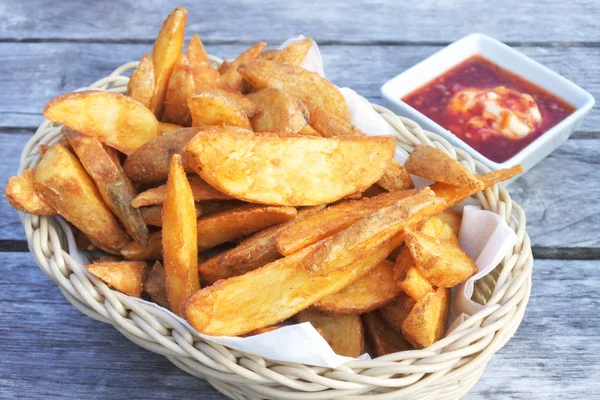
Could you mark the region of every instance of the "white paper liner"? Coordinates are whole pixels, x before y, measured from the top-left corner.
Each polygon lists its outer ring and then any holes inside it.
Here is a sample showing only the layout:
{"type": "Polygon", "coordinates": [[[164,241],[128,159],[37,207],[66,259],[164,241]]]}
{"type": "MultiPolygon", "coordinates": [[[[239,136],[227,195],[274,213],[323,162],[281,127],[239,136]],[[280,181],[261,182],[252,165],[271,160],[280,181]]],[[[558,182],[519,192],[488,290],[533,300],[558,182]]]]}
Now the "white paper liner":
{"type": "MultiPolygon", "coordinates": [[[[323,77],[325,77],[323,66],[322,56],[318,46],[316,42],[312,39],[312,45],[305,57],[300,66],[307,70],[317,73],[323,77]]],[[[301,35],[289,39],[282,43],[277,49],[284,49],[289,44],[299,40],[305,39],[305,36],[301,35]]]]}

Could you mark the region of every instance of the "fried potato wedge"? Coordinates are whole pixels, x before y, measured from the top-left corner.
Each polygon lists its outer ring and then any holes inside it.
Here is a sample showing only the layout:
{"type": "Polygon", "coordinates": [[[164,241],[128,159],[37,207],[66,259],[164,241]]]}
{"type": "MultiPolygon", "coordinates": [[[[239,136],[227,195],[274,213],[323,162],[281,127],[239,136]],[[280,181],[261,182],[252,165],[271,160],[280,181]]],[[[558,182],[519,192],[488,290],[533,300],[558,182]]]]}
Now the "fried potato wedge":
{"type": "Polygon", "coordinates": [[[412,310],[416,302],[402,292],[400,295],[380,309],[379,310],[382,317],[391,327],[399,332],[402,330],[402,324],[412,310]]]}
{"type": "Polygon", "coordinates": [[[16,209],[23,212],[36,215],[45,215],[49,216],[56,215],[56,211],[39,196],[35,190],[34,185],[34,175],[35,173],[33,169],[25,169],[21,175],[9,178],[9,180],[5,189],[5,195],[10,205],[16,209]]]}
{"type": "Polygon", "coordinates": [[[346,121],[350,121],[350,112],[343,96],[337,87],[316,73],[304,69],[298,66],[286,64],[279,64],[270,60],[258,59],[239,66],[236,70],[257,89],[272,88],[280,89],[300,99],[308,108],[311,114],[316,107],[322,107],[346,121]]]}
{"type": "Polygon", "coordinates": [[[308,124],[307,124],[298,132],[299,134],[311,136],[322,136],[308,124]]]}
{"type": "Polygon", "coordinates": [[[163,112],[165,99],[171,74],[174,66],[183,49],[184,43],[184,34],[187,18],[187,12],[183,7],[178,7],[167,17],[163,24],[152,49],[152,58],[154,67],[155,81],[155,89],[150,106],[150,110],[155,114],[157,118],[161,117],[163,112]]]}
{"type": "Polygon", "coordinates": [[[127,260],[133,261],[156,260],[162,259],[162,235],[160,231],[150,233],[147,245],[144,246],[135,241],[131,241],[121,248],[120,254],[127,260]]]}
{"type": "Polygon", "coordinates": [[[159,135],[176,131],[185,128],[183,126],[171,123],[158,121],[159,129],[159,135]]]}
{"type": "Polygon", "coordinates": [[[278,224],[260,231],[242,242],[234,248],[221,253],[199,265],[199,271],[202,278],[211,284],[219,280],[243,274],[276,260],[281,257],[276,246],[276,239],[282,230],[321,210],[324,206],[306,207],[298,212],[295,219],[291,221],[278,224]]]}
{"type": "Polygon", "coordinates": [[[127,157],[123,167],[126,175],[134,182],[141,184],[148,184],[161,183],[166,181],[168,175],[170,158],[175,154],[182,154],[184,146],[199,132],[199,128],[186,128],[172,132],[168,132],[154,138],[140,147],[134,152],[127,157]]]}
{"type": "MultiPolygon", "coordinates": [[[[143,207],[139,209],[144,222],[149,226],[162,227],[162,206],[158,205],[154,205],[156,206],[143,207]]],[[[195,202],[196,215],[196,219],[202,215],[202,210],[199,204],[195,202]]]]}
{"type": "Polygon", "coordinates": [[[452,231],[457,238],[459,235],[460,229],[462,222],[462,214],[459,212],[451,210],[446,210],[437,216],[440,220],[444,222],[448,226],[449,226],[452,231]]]}
{"type": "Polygon", "coordinates": [[[162,307],[169,309],[168,300],[166,290],[164,268],[160,262],[156,261],[154,265],[148,274],[143,286],[144,292],[148,294],[153,302],[162,307]]]}
{"type": "Polygon", "coordinates": [[[201,132],[185,147],[184,152],[187,164],[207,182],[218,190],[235,198],[256,203],[296,206],[320,205],[338,200],[346,196],[366,189],[379,179],[395,152],[395,143],[392,137],[344,138],[329,139],[299,135],[284,136],[273,133],[247,133],[223,130],[219,132],[201,132]]]}
{"type": "Polygon", "coordinates": [[[205,126],[231,126],[240,127],[248,130],[252,129],[248,116],[242,106],[236,101],[236,97],[223,90],[217,89],[212,89],[196,93],[188,98],[188,105],[192,119],[192,126],[204,127],[205,126]]]}
{"type": "MultiPolygon", "coordinates": [[[[320,107],[316,107],[311,111],[310,118],[310,126],[316,130],[321,136],[326,137],[346,136],[363,137],[367,135],[344,119],[324,108],[320,107]]],[[[406,169],[397,160],[392,160],[379,181],[378,185],[389,191],[394,191],[412,188],[414,185],[410,176],[406,169]]]]}
{"type": "Polygon", "coordinates": [[[128,96],[112,92],[92,91],[82,91],[62,94],[49,101],[44,110],[44,116],[51,121],[64,125],[87,136],[95,137],[102,142],[128,155],[159,134],[158,122],[155,116],[141,103],[128,96]]]}
{"type": "Polygon", "coordinates": [[[272,60],[278,54],[282,51],[278,49],[268,49],[266,50],[262,50],[260,54],[258,56],[259,59],[270,60],[272,60]]]}
{"type": "Polygon", "coordinates": [[[296,321],[300,323],[309,322],[319,331],[336,354],[354,358],[364,354],[364,332],[362,322],[359,315],[348,315],[332,316],[324,314],[314,309],[309,308],[302,311],[295,316],[296,321]]]}
{"type": "Polygon", "coordinates": [[[402,334],[391,327],[381,316],[378,310],[361,315],[366,333],[367,340],[375,354],[378,357],[389,354],[412,349],[412,345],[406,340],[402,334]]]}
{"type": "Polygon", "coordinates": [[[404,247],[398,255],[396,259],[394,273],[395,279],[397,282],[397,287],[415,301],[418,301],[428,293],[433,292],[435,289],[420,273],[418,269],[414,267],[414,262],[410,254],[409,250],[404,247]]]}
{"type": "Polygon", "coordinates": [[[303,220],[303,221],[288,227],[281,233],[277,239],[277,245],[279,252],[283,255],[289,255],[320,240],[330,236],[348,227],[358,220],[367,216],[382,207],[387,206],[403,198],[416,194],[416,190],[407,190],[407,191],[391,193],[384,193],[378,196],[354,201],[345,201],[327,208],[303,220]]]}
{"type": "Polygon", "coordinates": [[[405,164],[405,168],[411,173],[433,181],[445,183],[458,186],[463,186],[471,188],[476,188],[480,190],[483,188],[482,182],[458,161],[452,158],[442,151],[434,147],[420,144],[411,152],[405,164]]]}
{"type": "Polygon", "coordinates": [[[218,66],[218,71],[220,75],[222,75],[229,70],[230,67],[231,69],[231,62],[226,60],[223,60],[223,61],[219,67],[218,66]]]}
{"type": "Polygon", "coordinates": [[[95,184],[105,203],[121,222],[128,234],[142,245],[146,245],[148,238],[148,229],[139,211],[130,205],[136,194],[135,190],[131,182],[125,175],[120,163],[118,154],[114,149],[107,147],[95,138],[86,136],[68,128],[63,128],[62,132],[77,155],[81,163],[95,184]]]}
{"type": "Polygon", "coordinates": [[[221,75],[220,79],[223,84],[237,91],[242,91],[244,86],[244,78],[237,70],[238,67],[243,64],[251,61],[257,58],[266,44],[265,42],[258,42],[238,56],[229,66],[224,72],[219,71],[221,75]]]}
{"type": "MultiPolygon", "coordinates": [[[[196,202],[207,200],[231,200],[231,198],[213,188],[196,175],[191,175],[187,178],[191,187],[193,196],[196,202]]],[[[166,185],[162,185],[142,192],[135,197],[132,202],[132,206],[138,208],[138,207],[160,205],[164,202],[166,194],[166,185]]]]}
{"type": "Polygon", "coordinates": [[[168,84],[167,90],[165,95],[164,110],[162,116],[162,120],[185,126],[191,126],[191,116],[187,101],[190,96],[196,91],[196,88],[187,54],[180,54],[173,68],[168,84]]]}
{"type": "Polygon", "coordinates": [[[93,244],[109,253],[118,254],[120,250],[130,239],[119,223],[117,219],[103,201],[94,184],[79,161],[64,145],[57,143],[46,151],[35,170],[35,190],[45,203],[87,235],[93,244]]]}
{"type": "Polygon", "coordinates": [[[143,282],[147,269],[147,263],[140,261],[124,261],[118,262],[94,263],[86,266],[86,270],[98,278],[108,285],[125,294],[135,297],[141,297],[143,282]]]}
{"type": "Polygon", "coordinates": [[[208,55],[198,35],[194,34],[188,44],[187,55],[191,67],[191,71],[196,89],[194,90],[199,91],[222,86],[222,84],[219,79],[220,75],[216,68],[211,63],[208,57],[208,55]]]}
{"type": "Polygon", "coordinates": [[[261,57],[263,59],[268,59],[276,63],[296,65],[299,66],[312,46],[312,39],[308,38],[304,38],[304,39],[293,42],[289,44],[283,49],[272,54],[269,58],[261,57]]]}
{"type": "Polygon", "coordinates": [[[166,187],[166,198],[163,204],[162,250],[164,266],[166,290],[170,309],[178,315],[182,315],[185,299],[193,293],[200,289],[198,270],[198,252],[196,214],[194,201],[191,188],[188,182],[182,163],[180,155],[174,155],[171,160],[171,165],[166,187]]]}
{"type": "Polygon", "coordinates": [[[259,132],[277,132],[291,134],[299,133],[307,124],[308,115],[308,111],[300,101],[283,91],[278,89],[266,88],[254,93],[249,94],[247,97],[257,106],[260,111],[250,121],[254,131],[259,132]]]}
{"type": "Polygon", "coordinates": [[[339,292],[333,294],[323,299],[313,306],[320,311],[335,315],[348,314],[360,314],[365,313],[380,307],[392,300],[400,293],[394,274],[394,265],[391,261],[384,260],[375,268],[370,272],[339,292]]]}
{"type": "Polygon", "coordinates": [[[418,301],[404,320],[402,324],[402,332],[406,339],[416,347],[421,348],[429,346],[445,336],[446,330],[446,326],[450,305],[450,290],[443,288],[437,288],[435,292],[429,293],[418,301]]]}
{"type": "Polygon", "coordinates": [[[154,94],[155,84],[154,67],[152,57],[150,54],[144,54],[140,60],[139,64],[135,71],[132,73],[127,86],[127,95],[138,101],[146,107],[149,108],[154,94]]]}
{"type": "Polygon", "coordinates": [[[104,256],[96,257],[91,257],[90,260],[93,264],[98,263],[106,263],[121,262],[125,260],[121,257],[116,255],[102,255],[104,256]]]}
{"type": "Polygon", "coordinates": [[[445,212],[433,217],[424,222],[418,230],[422,233],[431,237],[439,239],[458,241],[458,237],[452,227],[444,221],[441,217],[445,212]]]}

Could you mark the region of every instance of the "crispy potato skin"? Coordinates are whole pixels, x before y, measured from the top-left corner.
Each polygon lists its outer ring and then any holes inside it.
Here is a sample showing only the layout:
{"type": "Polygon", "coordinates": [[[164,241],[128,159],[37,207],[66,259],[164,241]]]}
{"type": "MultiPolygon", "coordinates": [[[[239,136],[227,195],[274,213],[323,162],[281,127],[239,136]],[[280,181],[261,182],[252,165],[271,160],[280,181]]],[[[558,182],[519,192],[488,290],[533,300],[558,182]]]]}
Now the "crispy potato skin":
{"type": "Polygon", "coordinates": [[[86,91],[66,93],[56,97],[47,104],[44,110],[44,116],[51,121],[64,125],[87,136],[95,137],[102,142],[126,154],[130,154],[159,134],[158,122],[154,115],[141,103],[127,96],[113,92],[91,91],[86,91]]]}
{"type": "Polygon", "coordinates": [[[308,71],[298,66],[286,64],[279,64],[270,60],[258,59],[241,65],[237,68],[238,72],[257,89],[263,89],[268,87],[281,89],[293,96],[298,97],[308,108],[311,114],[316,107],[322,107],[337,115],[345,121],[350,121],[350,112],[342,94],[334,85],[316,73],[308,71]]]}
{"type": "Polygon", "coordinates": [[[66,219],[87,235],[93,244],[110,253],[119,254],[119,251],[130,239],[119,223],[117,219],[103,201],[94,184],[77,158],[67,150],[65,146],[59,143],[47,150],[35,170],[35,190],[42,199],[66,219]]]}
{"type": "Polygon", "coordinates": [[[9,178],[9,180],[5,189],[5,195],[10,205],[16,209],[23,212],[36,215],[44,215],[48,216],[57,215],[56,211],[41,198],[36,192],[34,188],[34,175],[35,173],[33,169],[25,169],[21,175],[9,178]]]}
{"type": "Polygon", "coordinates": [[[405,294],[403,292],[391,302],[387,304],[379,310],[382,317],[390,326],[399,332],[402,332],[402,324],[412,310],[416,303],[415,301],[405,294]]]}
{"type": "Polygon", "coordinates": [[[307,124],[306,114],[309,112],[304,108],[301,102],[283,91],[278,89],[266,88],[254,93],[249,94],[247,97],[257,106],[260,111],[250,120],[253,130],[257,132],[276,132],[292,134],[299,133],[307,124]]]}
{"type": "MultiPolygon", "coordinates": [[[[144,222],[149,226],[162,227],[162,205],[154,205],[156,206],[143,207],[139,209],[144,222]]],[[[196,219],[202,215],[202,210],[199,204],[197,203],[195,204],[196,212],[196,219]]]]}
{"type": "Polygon", "coordinates": [[[389,354],[412,349],[411,345],[404,337],[401,333],[390,327],[387,323],[381,316],[378,310],[361,315],[370,348],[374,351],[376,356],[378,357],[389,354]]]}
{"type": "Polygon", "coordinates": [[[417,348],[421,348],[429,346],[445,336],[446,330],[446,326],[450,303],[450,289],[439,288],[434,292],[430,293],[418,301],[404,320],[402,324],[402,332],[407,340],[417,348]]]}
{"type": "Polygon", "coordinates": [[[132,73],[127,86],[127,95],[142,103],[145,107],[149,108],[154,94],[155,83],[154,68],[152,56],[148,54],[144,54],[140,60],[139,64],[135,71],[132,73]]]}
{"type": "Polygon", "coordinates": [[[352,314],[360,314],[368,312],[380,307],[392,300],[400,293],[394,274],[394,264],[386,260],[384,260],[373,270],[344,289],[323,299],[313,306],[320,311],[335,315],[352,314]]]}
{"type": "Polygon", "coordinates": [[[207,182],[218,190],[235,198],[256,203],[295,206],[305,206],[325,204],[366,189],[379,179],[395,152],[395,143],[392,137],[344,138],[329,139],[299,135],[279,135],[275,133],[256,133],[223,130],[219,132],[200,132],[185,146],[184,153],[187,164],[207,182]]]}
{"type": "Polygon", "coordinates": [[[146,245],[149,233],[146,225],[139,211],[130,205],[136,194],[131,181],[126,177],[118,159],[118,155],[114,149],[105,146],[93,137],[88,137],[68,128],[63,128],[62,132],[77,155],[81,163],[94,182],[105,203],[121,222],[128,234],[142,245],[146,245]]]}
{"type": "Polygon", "coordinates": [[[304,38],[304,39],[292,42],[283,49],[279,51],[272,53],[268,58],[264,56],[261,58],[270,60],[277,63],[295,65],[299,66],[312,46],[312,39],[308,38],[304,38]]]}
{"type": "Polygon", "coordinates": [[[250,130],[252,127],[245,110],[238,102],[236,96],[230,94],[226,91],[219,89],[211,89],[196,93],[188,98],[188,106],[191,114],[192,122],[192,126],[200,127],[209,126],[231,126],[238,127],[250,130]]]}
{"type": "Polygon", "coordinates": [[[306,322],[310,322],[322,335],[332,348],[336,354],[349,357],[358,357],[364,353],[364,332],[362,322],[359,315],[352,315],[330,316],[313,309],[309,308],[295,315],[295,320],[301,323],[306,322]]]}
{"type": "MultiPolygon", "coordinates": [[[[213,188],[196,175],[190,175],[188,178],[192,191],[193,197],[196,202],[208,200],[231,200],[231,197],[219,192],[213,188]]],[[[161,205],[164,201],[166,194],[166,185],[162,185],[155,188],[149,189],[137,195],[132,202],[132,206],[136,208],[146,206],[161,205]]]]}
{"type": "Polygon", "coordinates": [[[166,198],[163,204],[163,215],[162,240],[166,290],[170,309],[178,315],[182,315],[185,299],[192,294],[200,289],[198,270],[198,250],[195,206],[192,192],[183,167],[180,155],[174,155],[171,160],[170,170],[166,190],[166,198]]]}
{"type": "Polygon", "coordinates": [[[126,175],[134,182],[142,184],[152,184],[165,182],[169,172],[169,164],[171,157],[175,154],[182,154],[184,146],[200,131],[198,128],[186,128],[165,133],[154,138],[140,147],[134,152],[127,157],[123,167],[126,175]]]}
{"type": "Polygon", "coordinates": [[[244,78],[236,69],[243,63],[249,62],[257,58],[266,44],[265,42],[258,42],[238,56],[223,72],[219,71],[221,73],[220,82],[225,86],[238,91],[242,91],[244,87],[244,78]]]}
{"type": "Polygon", "coordinates": [[[124,261],[118,262],[93,263],[85,267],[92,274],[110,286],[121,292],[134,297],[141,297],[143,281],[147,271],[147,263],[140,261],[124,261]]]}
{"type": "Polygon", "coordinates": [[[180,54],[174,66],[169,80],[165,98],[165,104],[162,119],[169,122],[184,126],[191,126],[191,115],[187,104],[187,100],[196,90],[196,88],[187,54],[180,54]]]}
{"type": "Polygon", "coordinates": [[[162,307],[169,309],[168,299],[166,294],[165,279],[164,268],[160,262],[156,261],[154,265],[148,274],[143,286],[144,292],[148,294],[153,302],[162,307]]]}
{"type": "Polygon", "coordinates": [[[408,249],[403,248],[396,258],[394,273],[398,288],[405,293],[415,301],[417,301],[423,297],[428,293],[433,292],[435,289],[420,273],[416,267],[408,249]]]}
{"type": "Polygon", "coordinates": [[[165,133],[173,132],[182,129],[184,129],[184,127],[176,124],[165,122],[158,121],[159,129],[159,135],[161,135],[165,133]]]}
{"type": "Polygon", "coordinates": [[[144,246],[135,241],[131,241],[121,248],[121,255],[127,260],[135,261],[152,260],[157,260],[162,259],[162,235],[160,231],[156,232],[150,233],[148,240],[148,244],[144,246]]]}

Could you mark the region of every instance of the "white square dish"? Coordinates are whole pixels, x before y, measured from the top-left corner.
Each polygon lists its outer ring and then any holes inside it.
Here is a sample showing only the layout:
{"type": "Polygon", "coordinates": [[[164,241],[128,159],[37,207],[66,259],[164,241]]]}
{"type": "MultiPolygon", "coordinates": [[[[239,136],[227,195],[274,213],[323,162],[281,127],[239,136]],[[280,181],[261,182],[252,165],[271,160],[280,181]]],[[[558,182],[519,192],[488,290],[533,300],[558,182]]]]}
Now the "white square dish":
{"type": "Polygon", "coordinates": [[[572,82],[501,42],[485,35],[475,33],[467,36],[453,43],[393,78],[382,86],[381,90],[386,106],[400,115],[413,119],[425,129],[437,133],[453,144],[463,149],[493,170],[507,168],[520,163],[526,172],[560,146],[570,135],[595,102],[592,95],[572,82]],[[406,95],[421,87],[440,75],[474,55],[480,55],[501,67],[540,87],[571,104],[576,109],[573,113],[545,132],[513,157],[501,163],[490,160],[452,133],[425,115],[401,100],[406,95]]]}

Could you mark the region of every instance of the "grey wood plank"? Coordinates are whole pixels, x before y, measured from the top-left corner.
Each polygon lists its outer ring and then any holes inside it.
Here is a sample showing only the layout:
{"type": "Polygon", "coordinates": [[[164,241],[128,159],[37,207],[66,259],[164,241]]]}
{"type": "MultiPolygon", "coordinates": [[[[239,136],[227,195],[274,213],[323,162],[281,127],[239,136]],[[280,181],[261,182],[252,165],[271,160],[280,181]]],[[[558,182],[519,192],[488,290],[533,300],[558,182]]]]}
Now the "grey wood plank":
{"type": "Polygon", "coordinates": [[[1,191],[0,200],[0,241],[13,240],[25,240],[24,230],[19,220],[17,212],[8,203],[4,194],[5,187],[9,178],[17,174],[21,152],[27,141],[32,136],[29,134],[0,134],[0,160],[3,160],[0,164],[0,187],[1,191]]]}
{"type": "Polygon", "coordinates": [[[38,39],[153,40],[162,21],[176,4],[186,7],[189,12],[188,33],[198,33],[210,41],[248,41],[262,39],[282,39],[302,32],[321,40],[359,42],[363,41],[392,42],[443,42],[452,41],[471,32],[481,32],[509,41],[549,42],[600,41],[600,33],[597,28],[597,16],[600,10],[598,3],[592,0],[563,1],[531,2],[516,0],[473,2],[468,0],[403,2],[351,0],[341,3],[331,0],[311,3],[302,1],[271,2],[267,5],[258,0],[239,2],[234,0],[180,1],[168,4],[160,0],[145,1],[123,0],[104,2],[56,1],[49,8],[44,0],[17,2],[3,0],[0,6],[4,17],[0,23],[0,38],[21,40],[38,39]]]}
{"type": "MultiPolygon", "coordinates": [[[[27,253],[3,253],[2,257],[4,273],[0,285],[0,347],[4,356],[0,368],[0,397],[38,399],[62,397],[70,399],[145,398],[185,399],[190,398],[217,399],[223,398],[204,382],[180,371],[161,356],[145,351],[131,343],[110,326],[93,320],[81,314],[66,301],[52,282],[45,277],[27,253]]],[[[466,399],[586,399],[596,396],[600,380],[599,343],[596,339],[600,324],[600,316],[596,311],[600,305],[600,295],[597,288],[600,284],[596,261],[574,261],[540,260],[535,263],[532,295],[523,323],[513,338],[490,362],[483,377],[466,399]]]]}
{"type": "MultiPolygon", "coordinates": [[[[0,43],[0,84],[4,89],[0,94],[0,127],[8,127],[12,129],[36,127],[42,120],[41,112],[46,102],[58,94],[88,85],[107,75],[120,65],[139,58],[142,54],[151,50],[151,44],[114,44],[62,43],[49,45],[45,43],[0,43]]],[[[373,102],[381,103],[380,87],[387,80],[439,50],[440,46],[322,46],[326,76],[339,86],[349,86],[373,102]]],[[[600,47],[562,47],[550,48],[525,46],[517,49],[582,86],[600,99],[600,62],[600,47]]],[[[217,45],[207,47],[209,52],[224,58],[234,57],[245,49],[246,45],[217,45]]],[[[600,111],[596,106],[578,128],[583,131],[598,131],[600,124],[600,111]]],[[[273,47],[280,42],[272,42],[273,47]]]]}

